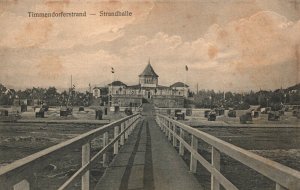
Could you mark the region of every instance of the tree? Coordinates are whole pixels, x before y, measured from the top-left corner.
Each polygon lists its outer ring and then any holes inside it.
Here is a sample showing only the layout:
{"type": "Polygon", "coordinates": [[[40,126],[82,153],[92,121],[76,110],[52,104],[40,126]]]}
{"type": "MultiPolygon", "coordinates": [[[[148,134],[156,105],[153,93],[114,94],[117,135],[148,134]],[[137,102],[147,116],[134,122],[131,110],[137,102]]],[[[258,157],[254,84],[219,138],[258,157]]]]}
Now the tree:
{"type": "Polygon", "coordinates": [[[49,105],[59,105],[59,93],[58,93],[56,88],[54,87],[50,87],[46,90],[44,99],[46,100],[49,105]]]}
{"type": "Polygon", "coordinates": [[[7,90],[7,88],[3,85],[0,83],[0,94],[5,94],[5,93],[7,90]]]}

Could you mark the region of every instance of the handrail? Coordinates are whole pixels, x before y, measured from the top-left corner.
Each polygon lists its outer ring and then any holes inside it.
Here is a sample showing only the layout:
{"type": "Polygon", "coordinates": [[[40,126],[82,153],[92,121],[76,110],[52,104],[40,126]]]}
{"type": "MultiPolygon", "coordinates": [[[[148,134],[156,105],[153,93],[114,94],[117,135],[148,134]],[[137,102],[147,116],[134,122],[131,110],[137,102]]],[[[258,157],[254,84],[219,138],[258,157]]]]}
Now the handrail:
{"type": "MultiPolygon", "coordinates": [[[[31,155],[16,161],[10,164],[0,168],[0,186],[5,189],[10,189],[23,180],[30,181],[30,176],[27,175],[31,173],[32,175],[33,171],[37,171],[49,164],[50,156],[55,156],[73,148],[82,146],[82,157],[89,159],[85,164],[83,160],[82,162],[83,167],[79,169],[81,170],[84,166],[89,165],[95,160],[95,156],[99,157],[101,155],[105,154],[104,152],[114,144],[114,153],[118,154],[118,147],[119,139],[121,145],[124,144],[124,138],[127,139],[129,135],[135,126],[140,117],[139,113],[133,115],[123,118],[119,120],[90,131],[80,135],[76,137],[61,143],[53,146],[31,155]],[[115,130],[114,139],[108,145],[108,142],[105,143],[103,148],[90,160],[90,153],[89,149],[90,145],[90,141],[99,136],[103,134],[104,137],[108,138],[108,130],[115,130]],[[119,128],[121,125],[121,131],[119,134],[119,128]]],[[[85,172],[90,168],[85,167],[83,172],[85,172]]],[[[24,189],[30,189],[29,187],[24,189]]]]}
{"type": "MultiPolygon", "coordinates": [[[[101,156],[110,148],[114,145],[114,143],[120,139],[122,135],[124,135],[127,130],[132,126],[130,125],[129,125],[120,133],[107,145],[100,150],[88,163],[83,166],[67,181],[57,190],[63,190],[69,187],[73,184],[76,178],[77,177],[89,168],[91,164],[95,162],[97,158],[98,159],[101,156]]],[[[134,123],[138,120],[136,120],[132,123],[134,123]]]]}
{"type": "Polygon", "coordinates": [[[175,146],[178,140],[180,144],[179,150],[181,155],[184,148],[191,152],[191,158],[190,169],[192,172],[196,172],[197,161],[201,163],[212,175],[212,189],[220,189],[218,184],[222,184],[226,189],[237,189],[234,185],[221,174],[219,170],[220,160],[220,152],[225,154],[247,166],[253,169],[259,173],[267,177],[276,183],[276,189],[288,189],[295,190],[300,187],[300,172],[271,160],[268,159],[236,146],[226,142],[220,139],[208,134],[204,132],[193,128],[187,125],[174,120],[166,116],[156,113],[157,121],[162,130],[164,131],[170,140],[173,135],[173,145],[175,146]],[[198,139],[200,139],[212,146],[212,164],[207,161],[198,153],[197,149],[198,139]],[[184,140],[183,137],[184,131],[192,135],[192,141],[191,145],[184,140]],[[176,129],[178,126],[180,130],[180,135],[177,134],[176,129]],[[195,164],[195,160],[197,160],[195,164]]]}

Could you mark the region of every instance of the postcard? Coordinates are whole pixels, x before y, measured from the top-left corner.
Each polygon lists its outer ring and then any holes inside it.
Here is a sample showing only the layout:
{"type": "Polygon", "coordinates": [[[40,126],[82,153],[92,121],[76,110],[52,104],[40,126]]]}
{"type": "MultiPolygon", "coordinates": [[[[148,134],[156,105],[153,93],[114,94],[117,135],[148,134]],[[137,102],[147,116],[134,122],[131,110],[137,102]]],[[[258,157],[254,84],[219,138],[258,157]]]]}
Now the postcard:
{"type": "Polygon", "coordinates": [[[300,189],[300,49],[300,0],[149,0],[143,1],[129,0],[125,1],[113,0],[48,0],[36,1],[0,0],[0,189],[28,190],[33,189],[153,189],[161,190],[172,189],[283,189],[300,189]]]}

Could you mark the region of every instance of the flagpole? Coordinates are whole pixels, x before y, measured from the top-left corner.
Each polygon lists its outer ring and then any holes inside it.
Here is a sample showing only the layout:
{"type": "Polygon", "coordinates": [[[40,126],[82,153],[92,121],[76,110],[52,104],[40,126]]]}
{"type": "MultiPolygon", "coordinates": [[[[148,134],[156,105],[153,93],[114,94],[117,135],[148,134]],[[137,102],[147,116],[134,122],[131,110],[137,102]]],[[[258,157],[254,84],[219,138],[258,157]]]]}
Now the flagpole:
{"type": "Polygon", "coordinates": [[[184,107],[185,105],[185,98],[186,88],[187,74],[188,70],[188,66],[186,64],[185,69],[185,80],[183,86],[184,92],[183,96],[184,100],[184,107]]]}
{"type": "MultiPolygon", "coordinates": [[[[113,85],[113,71],[111,70],[111,87],[110,88],[112,89],[110,90],[110,96],[109,96],[110,105],[109,105],[111,107],[112,106],[112,90],[113,90],[112,85],[113,85]]],[[[111,68],[112,69],[112,68],[111,68]]]]}
{"type": "Polygon", "coordinates": [[[185,91],[186,91],[185,84],[186,86],[187,76],[187,71],[186,69],[185,76],[184,88],[184,97],[186,92],[185,91]]]}
{"type": "Polygon", "coordinates": [[[186,88],[187,78],[188,66],[186,65],[185,71],[186,69],[185,76],[185,81],[183,86],[184,88],[184,95],[185,97],[186,90],[185,86],[186,88]]]}
{"type": "Polygon", "coordinates": [[[111,67],[111,74],[112,72],[111,78],[111,82],[112,80],[111,85],[111,89],[110,93],[111,101],[111,105],[109,106],[112,106],[112,97],[113,91],[112,93],[113,89],[114,76],[114,72],[115,72],[113,67],[111,67]]]}

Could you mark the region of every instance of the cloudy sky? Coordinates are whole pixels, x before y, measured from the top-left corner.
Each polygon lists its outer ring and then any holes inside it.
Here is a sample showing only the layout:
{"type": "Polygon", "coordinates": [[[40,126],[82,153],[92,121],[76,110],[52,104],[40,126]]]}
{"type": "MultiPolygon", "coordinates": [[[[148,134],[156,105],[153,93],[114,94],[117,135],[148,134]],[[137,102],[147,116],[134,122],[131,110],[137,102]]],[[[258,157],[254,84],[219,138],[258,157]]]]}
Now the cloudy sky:
{"type": "Polygon", "coordinates": [[[72,1],[46,0],[37,2],[33,0],[24,1],[12,0],[0,1],[0,83],[13,88],[24,88],[32,86],[66,88],[70,85],[70,75],[73,74],[73,81],[78,88],[87,89],[90,82],[92,86],[106,84],[112,80],[111,67],[115,69],[114,78],[122,81],[127,84],[138,84],[138,76],[142,71],[150,58],[152,64],[159,77],[159,84],[168,85],[178,81],[185,81],[185,75],[188,83],[194,90],[198,82],[200,89],[230,90],[239,91],[266,89],[274,89],[300,83],[300,0],[210,0],[188,1],[149,1],[141,3],[136,1],[72,1]],[[28,11],[37,12],[87,12],[87,17],[75,18],[28,18],[28,11]],[[130,17],[99,17],[99,11],[131,11],[134,15],[130,17]],[[185,72],[185,64],[189,67],[189,72],[185,72]]]}

